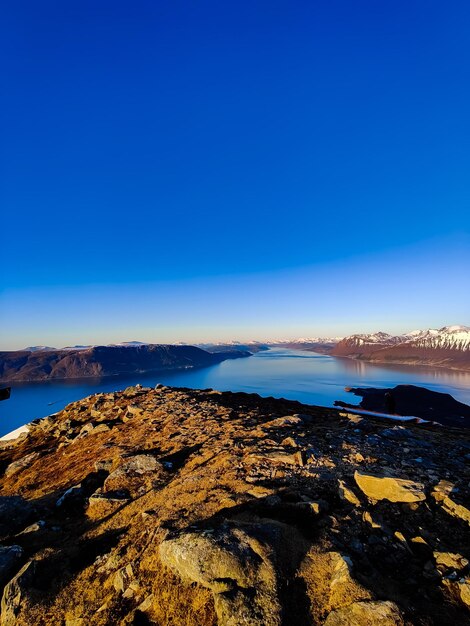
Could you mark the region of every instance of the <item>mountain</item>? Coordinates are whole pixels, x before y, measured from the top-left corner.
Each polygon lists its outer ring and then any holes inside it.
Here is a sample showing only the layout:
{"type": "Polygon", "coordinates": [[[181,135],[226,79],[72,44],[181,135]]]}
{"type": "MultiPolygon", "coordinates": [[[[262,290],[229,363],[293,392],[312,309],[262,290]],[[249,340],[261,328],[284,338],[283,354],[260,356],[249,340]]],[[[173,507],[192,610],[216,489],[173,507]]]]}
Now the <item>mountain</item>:
{"type": "Polygon", "coordinates": [[[30,346],[25,348],[24,347],[23,351],[31,352],[46,351],[52,351],[57,350],[57,348],[46,346],[30,346]]]}
{"type": "Polygon", "coordinates": [[[4,352],[0,352],[0,382],[26,381],[111,376],[165,370],[182,369],[212,365],[228,359],[250,356],[249,351],[224,351],[213,354],[194,346],[151,345],[103,346],[96,346],[88,348],[53,350],[4,352]]]}
{"type": "Polygon", "coordinates": [[[469,626],[470,479],[468,431],[458,428],[395,421],[343,411],[250,394],[157,387],[153,389],[136,386],[117,393],[102,393],[71,403],[60,412],[32,423],[18,439],[0,442],[1,625],[6,626],[281,626],[469,626]]]}
{"type": "Polygon", "coordinates": [[[370,334],[358,334],[347,337],[338,343],[330,353],[334,356],[340,356],[385,363],[415,364],[437,366],[468,370],[470,366],[470,327],[459,325],[453,325],[438,329],[416,330],[403,335],[395,336],[382,332],[370,334]]]}
{"type": "Polygon", "coordinates": [[[292,349],[309,351],[321,354],[330,354],[341,339],[342,337],[327,338],[317,337],[315,338],[299,338],[294,340],[280,341],[276,343],[277,346],[292,349]]]}

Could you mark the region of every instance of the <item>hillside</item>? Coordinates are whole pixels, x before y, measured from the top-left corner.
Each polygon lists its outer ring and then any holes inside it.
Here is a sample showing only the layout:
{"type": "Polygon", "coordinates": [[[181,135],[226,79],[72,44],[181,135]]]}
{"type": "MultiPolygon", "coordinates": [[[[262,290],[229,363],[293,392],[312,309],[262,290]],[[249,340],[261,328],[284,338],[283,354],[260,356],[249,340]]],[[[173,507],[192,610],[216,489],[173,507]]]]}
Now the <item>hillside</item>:
{"type": "Polygon", "coordinates": [[[342,356],[382,363],[392,363],[416,365],[427,365],[466,370],[470,370],[470,327],[464,326],[449,326],[439,329],[432,329],[421,331],[414,331],[405,335],[395,336],[382,332],[371,334],[358,334],[347,337],[338,343],[330,353],[334,356],[342,356]]]}
{"type": "Polygon", "coordinates": [[[214,354],[193,346],[142,344],[144,345],[110,346],[98,346],[82,349],[43,350],[7,352],[0,352],[0,382],[29,381],[110,376],[166,370],[200,367],[216,364],[226,359],[238,358],[250,356],[250,352],[236,351],[227,351],[214,354]]]}
{"type": "Polygon", "coordinates": [[[470,463],[469,431],[420,424],[396,425],[395,421],[360,417],[352,413],[248,394],[166,388],[147,389],[137,386],[118,393],[97,394],[67,406],[63,411],[31,425],[30,432],[13,441],[0,443],[0,570],[2,626],[122,626],[137,625],[180,626],[340,626],[449,626],[470,624],[470,463]]]}

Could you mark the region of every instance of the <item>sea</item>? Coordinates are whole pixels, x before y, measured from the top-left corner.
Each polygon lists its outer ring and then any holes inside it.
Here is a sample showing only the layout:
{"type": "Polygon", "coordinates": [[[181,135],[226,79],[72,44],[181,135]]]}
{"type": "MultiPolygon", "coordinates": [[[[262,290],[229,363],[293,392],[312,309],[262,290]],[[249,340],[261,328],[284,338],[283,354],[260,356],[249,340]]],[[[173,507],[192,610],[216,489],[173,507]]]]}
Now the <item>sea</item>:
{"type": "Polygon", "coordinates": [[[250,357],[224,361],[216,365],[204,368],[137,374],[116,377],[80,379],[27,383],[12,383],[11,399],[0,402],[0,437],[37,418],[41,418],[59,411],[69,403],[98,392],[117,391],[138,383],[152,387],[159,383],[172,386],[199,389],[213,388],[222,391],[239,391],[300,401],[304,403],[331,407],[337,399],[355,404],[361,399],[346,391],[345,387],[393,387],[399,384],[412,384],[451,394],[455,399],[470,405],[470,372],[416,366],[376,365],[345,358],[337,358],[311,352],[276,348],[258,352],[250,357]]]}

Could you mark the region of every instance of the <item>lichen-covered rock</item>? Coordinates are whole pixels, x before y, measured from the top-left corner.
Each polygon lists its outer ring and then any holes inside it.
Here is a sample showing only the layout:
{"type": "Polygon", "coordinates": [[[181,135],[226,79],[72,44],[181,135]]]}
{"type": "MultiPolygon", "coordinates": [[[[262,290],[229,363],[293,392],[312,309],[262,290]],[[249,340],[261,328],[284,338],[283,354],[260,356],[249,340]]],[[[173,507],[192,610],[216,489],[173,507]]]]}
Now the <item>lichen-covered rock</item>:
{"type": "Polygon", "coordinates": [[[165,477],[166,473],[162,465],[154,456],[142,454],[133,456],[127,459],[115,470],[109,474],[104,483],[103,488],[103,492],[127,491],[133,496],[138,495],[141,489],[145,490],[151,487],[153,482],[161,481],[165,477]]]}
{"type": "Polygon", "coordinates": [[[241,528],[223,528],[182,534],[175,538],[164,541],[160,546],[160,555],[162,562],[173,570],[187,582],[195,582],[212,590],[220,626],[281,626],[281,608],[278,600],[276,571],[270,547],[248,534],[241,528]]]}
{"type": "Polygon", "coordinates": [[[5,476],[8,477],[15,473],[32,464],[35,460],[39,458],[40,454],[37,452],[33,452],[9,464],[5,471],[5,476]]]}
{"type": "Polygon", "coordinates": [[[33,561],[29,561],[5,587],[1,602],[1,626],[15,626],[18,614],[22,605],[24,598],[32,584],[36,569],[36,563],[33,561]]]}
{"type": "Polygon", "coordinates": [[[400,610],[393,602],[387,601],[365,601],[351,603],[349,606],[338,609],[331,612],[325,622],[325,626],[402,626],[404,622],[400,610]]]}
{"type": "Polygon", "coordinates": [[[361,490],[369,499],[377,501],[384,500],[388,500],[392,502],[417,502],[425,500],[426,497],[423,484],[407,479],[376,475],[363,472],[356,471],[354,475],[354,479],[361,490]]]}

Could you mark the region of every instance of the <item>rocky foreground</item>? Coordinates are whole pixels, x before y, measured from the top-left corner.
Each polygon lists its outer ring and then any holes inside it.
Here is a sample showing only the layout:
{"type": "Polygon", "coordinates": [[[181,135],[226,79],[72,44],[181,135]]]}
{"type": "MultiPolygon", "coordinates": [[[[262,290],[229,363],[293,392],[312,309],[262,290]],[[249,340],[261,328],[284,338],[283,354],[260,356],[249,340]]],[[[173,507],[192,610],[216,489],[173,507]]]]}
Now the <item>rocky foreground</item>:
{"type": "Polygon", "coordinates": [[[0,583],[3,589],[0,623],[4,626],[59,625],[63,626],[116,625],[200,626],[375,625],[470,625],[470,444],[467,431],[430,425],[396,425],[393,421],[359,417],[351,413],[251,395],[159,387],[155,389],[130,388],[120,393],[98,394],[67,406],[62,412],[33,424],[29,433],[12,442],[3,442],[0,451],[1,486],[0,509],[0,583]]]}

